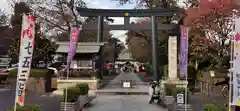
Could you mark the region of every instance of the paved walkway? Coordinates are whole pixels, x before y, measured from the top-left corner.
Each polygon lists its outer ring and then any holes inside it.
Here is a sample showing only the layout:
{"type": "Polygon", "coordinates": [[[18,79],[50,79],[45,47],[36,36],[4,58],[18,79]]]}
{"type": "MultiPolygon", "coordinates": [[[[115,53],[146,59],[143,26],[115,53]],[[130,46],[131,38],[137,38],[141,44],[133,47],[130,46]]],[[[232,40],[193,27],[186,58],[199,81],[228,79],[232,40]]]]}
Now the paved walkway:
{"type": "Polygon", "coordinates": [[[83,111],[167,111],[167,109],[165,109],[158,105],[154,104],[148,104],[148,96],[146,95],[98,95],[97,98],[96,98],[92,101],[90,106],[89,107],[84,109],[83,111]]]}
{"type": "Polygon", "coordinates": [[[150,84],[147,82],[143,82],[137,75],[137,74],[129,72],[130,73],[122,73],[115,77],[114,79],[110,80],[105,80],[101,81],[106,85],[102,88],[105,89],[111,89],[122,88],[122,82],[125,81],[131,81],[132,87],[135,88],[139,89],[139,87],[147,86],[150,84]]]}
{"type": "MultiPolygon", "coordinates": [[[[41,111],[59,111],[60,103],[62,99],[60,96],[56,96],[46,95],[33,94],[27,93],[26,100],[26,104],[39,104],[41,109],[41,111]]],[[[8,111],[9,108],[13,106],[14,102],[15,94],[15,90],[12,90],[0,89],[0,99],[1,97],[0,104],[0,111],[8,111]]]]}
{"type": "Polygon", "coordinates": [[[140,94],[144,94],[144,95],[148,94],[149,83],[147,82],[143,82],[137,75],[137,74],[129,72],[130,73],[122,73],[115,77],[111,79],[105,79],[101,81],[106,85],[96,92],[99,94],[117,94],[123,95],[122,94],[140,94]],[[132,87],[130,88],[123,88],[122,83],[124,81],[130,81],[132,87]]]}
{"type": "Polygon", "coordinates": [[[136,74],[132,73],[121,73],[113,79],[104,81],[101,82],[106,82],[106,86],[101,89],[97,91],[97,97],[90,103],[92,103],[89,107],[84,109],[83,111],[166,111],[168,110],[163,108],[159,105],[155,104],[149,104],[148,101],[148,95],[146,95],[148,91],[149,83],[143,82],[136,74]],[[122,85],[122,81],[132,81],[133,88],[123,88],[122,85]],[[122,94],[126,91],[129,95],[122,94]],[[141,93],[138,96],[137,93],[141,93]],[[135,94],[133,95],[130,94],[135,94]]]}

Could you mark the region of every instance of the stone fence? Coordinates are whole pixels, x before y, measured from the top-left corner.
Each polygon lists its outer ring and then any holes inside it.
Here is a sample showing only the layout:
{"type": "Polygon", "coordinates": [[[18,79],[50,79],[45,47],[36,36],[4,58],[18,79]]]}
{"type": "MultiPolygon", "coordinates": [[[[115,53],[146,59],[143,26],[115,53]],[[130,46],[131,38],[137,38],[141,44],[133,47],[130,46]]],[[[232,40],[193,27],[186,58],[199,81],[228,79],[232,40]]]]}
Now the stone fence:
{"type": "Polygon", "coordinates": [[[223,85],[216,86],[215,87],[214,82],[206,81],[199,80],[201,81],[197,81],[196,83],[196,87],[200,89],[200,91],[207,95],[211,96],[212,95],[222,95],[222,91],[221,91],[223,87],[223,85]]]}
{"type": "Polygon", "coordinates": [[[213,103],[224,104],[228,103],[228,92],[223,92],[222,89],[224,86],[224,85],[215,86],[213,82],[205,81],[197,81],[196,84],[196,88],[200,89],[200,93],[201,92],[207,95],[208,97],[213,103]],[[223,95],[223,93],[226,93],[226,96],[223,95]]]}

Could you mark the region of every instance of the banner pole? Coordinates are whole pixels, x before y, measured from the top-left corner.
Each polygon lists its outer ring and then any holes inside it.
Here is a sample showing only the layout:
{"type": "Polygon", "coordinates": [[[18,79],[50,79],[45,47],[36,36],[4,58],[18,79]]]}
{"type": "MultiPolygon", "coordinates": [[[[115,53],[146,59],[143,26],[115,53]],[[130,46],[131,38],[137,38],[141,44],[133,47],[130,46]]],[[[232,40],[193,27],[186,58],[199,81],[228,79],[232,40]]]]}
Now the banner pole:
{"type": "Polygon", "coordinates": [[[231,106],[232,96],[231,98],[232,94],[233,88],[232,90],[233,86],[232,88],[232,76],[233,72],[232,74],[233,70],[232,72],[233,68],[233,46],[234,48],[233,44],[234,46],[234,42],[233,38],[231,38],[231,42],[230,47],[231,45],[230,49],[231,47],[230,58],[230,64],[229,77],[229,81],[230,79],[229,84],[229,100],[228,107],[228,111],[231,111],[231,106]]]}
{"type": "MultiPolygon", "coordinates": [[[[18,79],[16,80],[16,89],[15,89],[16,91],[15,90],[14,111],[16,111],[17,110],[17,95],[19,95],[17,94],[18,79]]],[[[18,78],[18,77],[17,77],[18,78]]]]}
{"type": "MultiPolygon", "coordinates": [[[[19,80],[18,82],[19,77],[19,73],[20,63],[18,63],[18,70],[16,80],[15,96],[14,103],[14,111],[17,111],[17,107],[18,103],[17,104],[18,92],[18,86],[19,80]]],[[[20,60],[21,57],[21,49],[22,43],[21,39],[20,40],[20,44],[19,49],[20,50],[19,55],[19,62],[21,59],[20,60]]],[[[22,20],[22,24],[21,28],[23,28],[24,17],[25,15],[23,12],[22,20]]],[[[22,31],[24,29],[21,29],[21,33],[22,34],[22,31]]],[[[22,35],[21,35],[20,34],[20,38],[21,38],[22,38],[22,35]]]]}
{"type": "Polygon", "coordinates": [[[187,80],[188,77],[186,73],[185,80],[185,86],[186,84],[185,89],[185,111],[187,111],[187,91],[188,85],[187,87],[188,83],[188,78],[187,80]]]}
{"type": "MultiPolygon", "coordinates": [[[[68,88],[69,87],[66,87],[65,92],[65,100],[64,111],[67,111],[67,96],[68,90],[67,92],[68,88]]],[[[70,67],[71,66],[67,65],[67,75],[66,79],[68,80],[69,76],[69,71],[70,67]]],[[[69,62],[69,64],[70,64],[70,63],[69,62]]]]}
{"type": "MultiPolygon", "coordinates": [[[[187,53],[186,57],[187,55],[186,60],[187,65],[186,63],[186,67],[185,71],[186,69],[185,80],[185,86],[186,84],[185,89],[185,111],[187,111],[187,103],[188,97],[187,99],[188,93],[187,95],[188,91],[188,49],[187,50],[187,51],[186,55],[187,53]]],[[[186,33],[187,35],[186,40],[186,44],[187,48],[188,48],[188,44],[189,36],[188,37],[189,32],[188,34],[189,30],[187,26],[186,28],[186,33]]]]}
{"type": "MultiPolygon", "coordinates": [[[[19,95],[17,94],[17,86],[18,86],[18,74],[16,79],[16,89],[15,89],[16,91],[15,91],[15,99],[14,99],[14,111],[16,111],[17,110],[17,95],[19,95]]],[[[18,4],[19,2],[23,2],[22,0],[16,0],[18,4]]],[[[20,36],[21,37],[21,35],[20,36]]],[[[21,43],[20,43],[21,44],[21,43]]],[[[21,45],[20,45],[21,46],[21,45]]]]}

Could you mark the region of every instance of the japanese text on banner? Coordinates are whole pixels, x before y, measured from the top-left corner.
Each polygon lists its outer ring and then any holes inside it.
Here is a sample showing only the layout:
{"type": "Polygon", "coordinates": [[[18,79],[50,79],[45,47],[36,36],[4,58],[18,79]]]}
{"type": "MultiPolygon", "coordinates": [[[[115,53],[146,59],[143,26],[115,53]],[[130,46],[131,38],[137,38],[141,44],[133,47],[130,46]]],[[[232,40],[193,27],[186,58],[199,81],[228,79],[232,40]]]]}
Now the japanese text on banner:
{"type": "Polygon", "coordinates": [[[80,32],[80,29],[78,28],[72,28],[71,31],[69,48],[68,53],[67,60],[68,66],[70,62],[73,58],[76,52],[77,48],[78,41],[78,37],[80,32]]]}
{"type": "Polygon", "coordinates": [[[181,34],[180,49],[180,60],[179,58],[180,62],[179,60],[180,64],[180,77],[185,77],[187,73],[188,59],[188,28],[183,26],[181,26],[181,34]]]}
{"type": "Polygon", "coordinates": [[[35,25],[34,23],[35,19],[34,16],[28,15],[23,15],[22,26],[21,39],[20,48],[18,72],[17,82],[16,91],[16,98],[15,102],[17,102],[19,106],[24,106],[25,95],[25,91],[26,85],[29,75],[31,66],[33,50],[34,48],[34,36],[35,32],[34,29],[35,25]]]}
{"type": "Polygon", "coordinates": [[[232,100],[233,105],[240,106],[240,46],[239,48],[240,44],[240,35],[239,33],[235,36],[234,45],[234,53],[233,57],[234,55],[233,62],[233,102],[232,100]]]}

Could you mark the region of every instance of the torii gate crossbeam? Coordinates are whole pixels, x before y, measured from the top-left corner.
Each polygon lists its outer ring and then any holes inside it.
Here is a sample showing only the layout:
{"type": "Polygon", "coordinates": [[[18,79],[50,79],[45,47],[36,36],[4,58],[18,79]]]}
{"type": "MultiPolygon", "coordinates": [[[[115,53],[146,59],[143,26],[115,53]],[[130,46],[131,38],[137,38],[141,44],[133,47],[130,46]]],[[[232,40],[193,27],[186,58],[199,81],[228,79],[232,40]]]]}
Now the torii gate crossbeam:
{"type": "Polygon", "coordinates": [[[176,8],[162,9],[164,8],[158,9],[97,9],[81,8],[77,8],[77,10],[80,14],[81,16],[92,17],[100,16],[111,17],[143,17],[160,16],[173,16],[179,9],[180,8],[176,8]]]}

